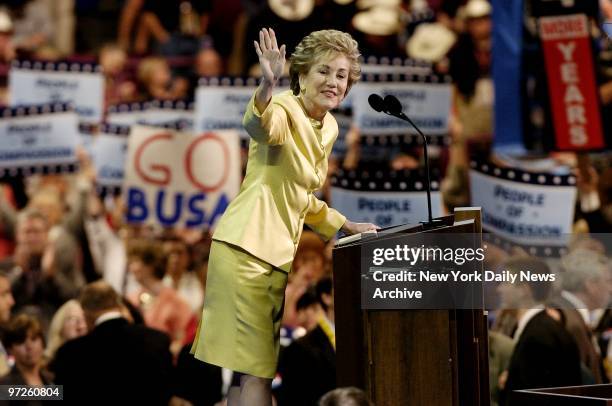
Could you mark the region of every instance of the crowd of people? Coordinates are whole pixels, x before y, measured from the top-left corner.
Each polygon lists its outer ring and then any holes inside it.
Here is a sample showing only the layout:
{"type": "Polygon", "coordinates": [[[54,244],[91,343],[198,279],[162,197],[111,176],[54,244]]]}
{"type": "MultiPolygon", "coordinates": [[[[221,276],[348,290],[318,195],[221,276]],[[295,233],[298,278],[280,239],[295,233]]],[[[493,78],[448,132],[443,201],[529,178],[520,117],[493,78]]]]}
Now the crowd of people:
{"type": "MultiPolygon", "coordinates": [[[[222,369],[196,360],[189,352],[195,336],[206,291],[207,265],[212,229],[166,229],[125,223],[122,196],[99,195],[95,186],[96,174],[88,155],[81,153],[78,173],[69,175],[4,176],[0,191],[0,375],[2,384],[62,384],[67,402],[94,398],[102,403],[116,401],[112,382],[127,382],[136,390],[120,395],[138,404],[213,405],[223,401],[231,378],[222,369]]],[[[0,74],[3,78],[0,104],[7,105],[8,64],[15,59],[98,61],[106,79],[105,96],[106,105],[135,101],[191,99],[199,77],[261,74],[250,44],[262,26],[272,26],[286,45],[288,56],[301,38],[317,29],[332,28],[349,32],[358,40],[362,54],[427,60],[437,73],[449,74],[454,82],[448,147],[432,151],[433,164],[441,167],[443,204],[447,210],[471,204],[468,177],[470,157],[490,157],[493,135],[493,83],[491,78],[492,8],[486,0],[339,1],[333,0],[266,1],[60,0],[7,0],[0,7],[0,74]]],[[[490,352],[490,384],[493,401],[510,405],[512,389],[608,382],[612,379],[612,330],[609,246],[591,235],[612,231],[612,171],[609,154],[593,154],[587,166],[579,169],[576,153],[549,154],[554,164],[576,171],[578,193],[573,241],[564,257],[551,262],[530,257],[526,252],[497,252],[488,265],[517,272],[527,267],[540,273],[561,272],[563,279],[545,292],[530,284],[499,287],[502,310],[491,311],[490,352]]],[[[367,405],[364,395],[354,388],[336,390],[334,312],[331,256],[333,243],[324,243],[315,232],[303,232],[286,289],[279,366],[272,388],[278,405],[367,405]]],[[[417,149],[363,145],[358,127],[352,126],[346,136],[347,154],[331,158],[328,177],[340,167],[348,170],[383,165],[394,171],[417,169],[422,161],[417,149]]],[[[601,0],[602,13],[612,12],[609,0],[601,0]]],[[[321,196],[329,200],[329,184],[321,196]]],[[[602,101],[606,102],[606,87],[601,88],[602,101]]]]}

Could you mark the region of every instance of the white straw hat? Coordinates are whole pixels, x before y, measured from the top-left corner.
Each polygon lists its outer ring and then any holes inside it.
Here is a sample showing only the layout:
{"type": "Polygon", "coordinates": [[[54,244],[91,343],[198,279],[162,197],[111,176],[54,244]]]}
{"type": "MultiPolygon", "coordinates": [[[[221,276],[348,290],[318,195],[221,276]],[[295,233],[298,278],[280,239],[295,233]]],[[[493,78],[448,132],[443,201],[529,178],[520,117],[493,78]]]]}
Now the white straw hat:
{"type": "Polygon", "coordinates": [[[418,25],[415,31],[407,42],[406,49],[407,55],[411,58],[424,60],[432,62],[438,62],[445,56],[456,41],[456,34],[442,24],[438,23],[423,23],[418,25]]]}
{"type": "Polygon", "coordinates": [[[467,4],[465,5],[464,14],[466,18],[478,18],[487,16],[491,14],[492,10],[490,3],[486,0],[469,0],[467,4]]]}
{"type": "Polygon", "coordinates": [[[12,27],[13,28],[11,19],[7,11],[3,9],[0,9],[0,33],[4,33],[12,31],[12,27]]]}
{"type": "Polygon", "coordinates": [[[315,1],[313,0],[268,0],[268,4],[270,8],[275,14],[284,19],[290,21],[299,21],[304,19],[310,15],[314,9],[315,1]]]}
{"type": "Polygon", "coordinates": [[[383,7],[396,8],[401,6],[401,0],[357,0],[356,5],[359,10],[366,10],[375,7],[383,7]]]}
{"type": "Polygon", "coordinates": [[[353,18],[352,22],[355,29],[369,35],[374,35],[383,36],[396,34],[400,28],[400,22],[398,10],[396,8],[384,7],[373,7],[367,10],[357,13],[353,18]]]}

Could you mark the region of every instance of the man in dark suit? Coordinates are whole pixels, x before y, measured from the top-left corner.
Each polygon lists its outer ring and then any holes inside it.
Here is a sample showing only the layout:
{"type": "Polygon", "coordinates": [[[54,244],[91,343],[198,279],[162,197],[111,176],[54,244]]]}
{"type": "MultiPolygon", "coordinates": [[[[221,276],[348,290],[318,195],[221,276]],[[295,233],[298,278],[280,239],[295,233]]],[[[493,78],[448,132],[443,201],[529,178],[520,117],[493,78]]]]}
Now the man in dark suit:
{"type": "Polygon", "coordinates": [[[128,404],[167,405],[171,396],[172,376],[172,358],[169,348],[170,342],[168,336],[161,332],[139,325],[131,324],[123,316],[121,299],[111,286],[101,280],[85,286],[80,298],[90,334],[70,341],[60,347],[50,368],[55,374],[55,384],[63,385],[65,401],[70,404],[128,404]]]}
{"type": "Polygon", "coordinates": [[[606,307],[610,299],[611,283],[610,268],[606,256],[585,248],[577,248],[562,258],[561,263],[564,271],[562,275],[562,291],[551,302],[551,306],[558,308],[563,313],[566,323],[566,329],[574,338],[579,348],[583,370],[583,384],[600,384],[607,381],[600,355],[601,351],[593,333],[593,312],[606,307]]]}
{"type": "MultiPolygon", "coordinates": [[[[558,310],[544,308],[543,303],[547,300],[550,293],[551,284],[539,282],[517,282],[513,289],[517,289],[516,296],[521,300],[513,303],[520,304],[522,308],[518,309],[518,324],[514,337],[516,343],[514,351],[510,361],[505,389],[500,404],[513,405],[519,405],[513,399],[512,391],[522,389],[580,385],[581,379],[580,356],[576,342],[564,328],[562,315],[558,310]]],[[[547,275],[551,273],[546,263],[536,258],[519,258],[508,261],[504,268],[513,273],[518,274],[522,271],[529,271],[533,274],[540,275],[547,275]]],[[[508,300],[508,292],[504,298],[508,300]]]]}
{"type": "Polygon", "coordinates": [[[310,330],[305,336],[293,342],[281,353],[278,370],[282,380],[282,385],[277,395],[280,406],[312,406],[317,404],[319,398],[336,387],[335,334],[333,324],[333,314],[332,283],[331,278],[323,278],[314,289],[309,289],[297,302],[298,319],[303,319],[305,327],[310,330]]]}

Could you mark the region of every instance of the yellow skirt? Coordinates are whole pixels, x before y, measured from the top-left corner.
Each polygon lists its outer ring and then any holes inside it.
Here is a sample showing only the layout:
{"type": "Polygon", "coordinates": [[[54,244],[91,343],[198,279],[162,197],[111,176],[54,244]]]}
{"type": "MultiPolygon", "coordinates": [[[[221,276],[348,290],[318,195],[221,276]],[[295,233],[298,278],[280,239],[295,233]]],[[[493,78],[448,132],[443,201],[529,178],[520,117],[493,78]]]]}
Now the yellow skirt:
{"type": "Polygon", "coordinates": [[[279,350],[280,328],[283,314],[284,294],[287,281],[287,273],[251,255],[239,247],[223,242],[213,240],[210,253],[203,313],[191,351],[197,359],[238,372],[264,378],[273,379],[276,372],[279,350]]]}

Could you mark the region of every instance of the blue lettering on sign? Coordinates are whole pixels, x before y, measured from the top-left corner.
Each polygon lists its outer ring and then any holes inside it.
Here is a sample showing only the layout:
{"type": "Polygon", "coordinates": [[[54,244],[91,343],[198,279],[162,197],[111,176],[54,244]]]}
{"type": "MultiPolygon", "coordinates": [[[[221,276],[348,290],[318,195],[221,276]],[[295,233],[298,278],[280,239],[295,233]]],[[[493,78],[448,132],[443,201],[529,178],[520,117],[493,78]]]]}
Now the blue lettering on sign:
{"type": "Polygon", "coordinates": [[[494,195],[496,198],[500,198],[505,201],[509,201],[515,203],[524,203],[533,206],[543,206],[545,197],[543,193],[532,193],[524,191],[516,190],[509,188],[504,187],[500,185],[496,185],[494,191],[494,195]]]}
{"type": "Polygon", "coordinates": [[[358,206],[359,210],[371,210],[379,212],[389,211],[406,212],[411,210],[411,202],[408,200],[389,200],[381,199],[359,198],[358,201],[358,206]]]}
{"type": "Polygon", "coordinates": [[[124,173],[123,169],[117,168],[115,168],[111,166],[103,166],[99,171],[99,176],[100,178],[109,179],[123,179],[124,175],[124,173]]]}
{"type": "Polygon", "coordinates": [[[40,78],[35,82],[36,86],[54,89],[59,89],[76,90],[79,86],[79,81],[58,80],[54,80],[46,78],[40,78]]]}
{"type": "Polygon", "coordinates": [[[157,191],[155,197],[155,208],[149,208],[144,190],[136,187],[130,187],[127,192],[127,222],[132,223],[141,223],[147,220],[149,213],[154,213],[156,220],[161,224],[167,227],[177,225],[183,214],[183,210],[186,210],[187,216],[185,224],[188,227],[200,226],[205,224],[210,225],[214,224],[215,220],[225,211],[229,204],[229,199],[225,193],[221,194],[210,216],[207,216],[205,212],[199,204],[206,200],[207,195],[201,192],[191,195],[186,195],[183,193],[175,193],[174,196],[167,196],[167,191],[162,189],[157,191]]]}
{"type": "Polygon", "coordinates": [[[143,222],[148,216],[148,210],[146,202],[146,198],[145,194],[142,190],[135,188],[130,188],[128,191],[128,200],[127,221],[130,223],[136,223],[143,222]]]}
{"type": "Polygon", "coordinates": [[[188,204],[189,209],[193,216],[187,220],[186,225],[188,227],[192,227],[200,225],[204,223],[205,218],[205,214],[203,210],[196,205],[200,201],[204,201],[206,197],[204,193],[199,193],[191,197],[188,204]]]}
{"type": "Polygon", "coordinates": [[[221,215],[229,205],[229,199],[228,199],[226,194],[222,194],[219,199],[215,208],[215,209],[210,217],[208,218],[207,223],[210,225],[212,225],[217,217],[221,215]]]}
{"type": "Polygon", "coordinates": [[[156,210],[157,216],[161,224],[165,226],[171,226],[180,219],[183,196],[181,193],[175,194],[174,210],[174,214],[168,217],[164,216],[164,207],[163,202],[165,201],[164,197],[166,192],[164,190],[160,190],[157,194],[156,205],[156,210]]]}

